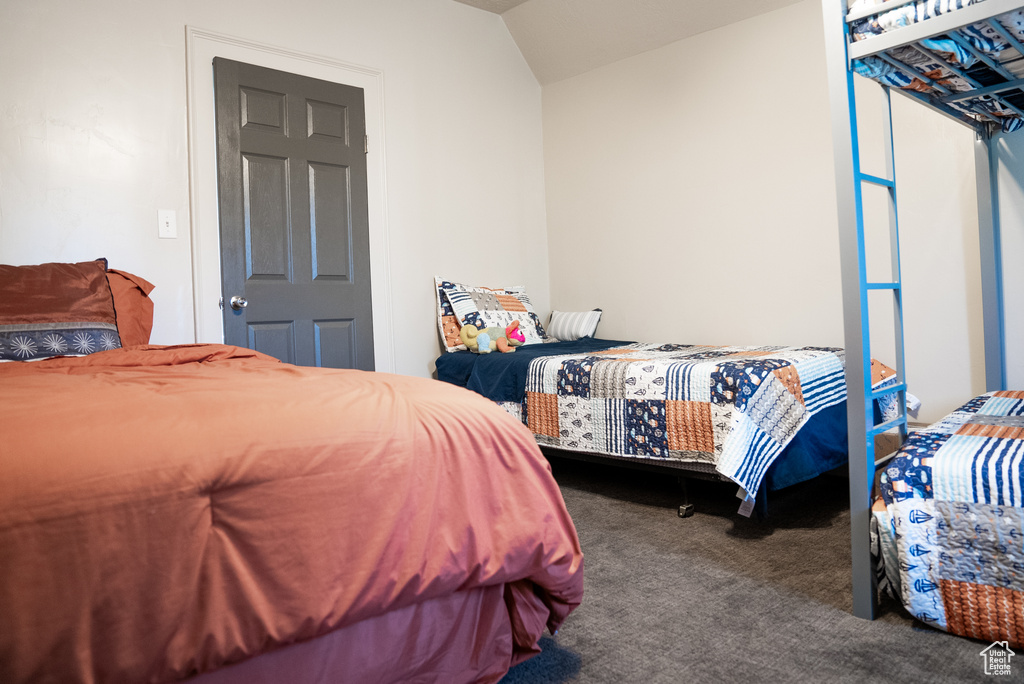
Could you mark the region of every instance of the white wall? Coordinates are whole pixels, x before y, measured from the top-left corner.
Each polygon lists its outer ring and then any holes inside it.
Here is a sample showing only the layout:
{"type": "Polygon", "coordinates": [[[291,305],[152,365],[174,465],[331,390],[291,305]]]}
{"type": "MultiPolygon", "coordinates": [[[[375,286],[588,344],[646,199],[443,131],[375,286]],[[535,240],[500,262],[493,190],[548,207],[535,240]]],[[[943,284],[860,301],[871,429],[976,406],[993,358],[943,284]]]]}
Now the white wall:
{"type": "Polygon", "coordinates": [[[808,59],[808,55],[824,55],[819,21],[808,6],[800,5],[688,39],[544,88],[545,152],[554,308],[604,308],[601,336],[715,344],[835,344],[841,340],[842,320],[836,297],[839,286],[834,188],[831,175],[831,144],[823,59],[808,59]]]}
{"type": "Polygon", "coordinates": [[[5,93],[0,109],[0,262],[20,264],[108,257],[112,266],[135,272],[156,284],[154,343],[193,342],[194,324],[189,196],[185,29],[186,25],[370,68],[383,73],[383,126],[386,137],[386,212],[396,372],[429,376],[439,348],[434,320],[433,275],[471,282],[524,283],[541,311],[547,311],[549,298],[545,227],[540,89],[498,16],[447,0],[294,0],[285,6],[265,0],[230,2],[99,0],[87,3],[43,1],[0,5],[0,77],[5,93]],[[157,239],[156,209],[176,209],[180,236],[176,241],[157,239]]]}
{"type": "MultiPolygon", "coordinates": [[[[10,264],[109,257],[112,265],[139,273],[156,283],[156,344],[194,339],[186,96],[185,25],[368,67],[383,73],[387,232],[397,372],[427,376],[438,351],[431,286],[434,274],[471,282],[525,283],[542,315],[549,309],[605,308],[599,335],[616,338],[730,344],[843,344],[831,139],[824,59],[819,2],[813,0],[695,37],[545,88],[542,93],[498,17],[448,0],[295,0],[281,16],[278,3],[108,0],[82,3],[44,1],[0,5],[0,79],[6,91],[0,107],[0,261],[10,264]],[[175,208],[181,236],[176,240],[157,239],[156,209],[175,208]]],[[[898,97],[894,104],[904,252],[908,380],[925,403],[921,419],[933,420],[984,389],[971,133],[898,97]]],[[[1022,139],[1001,142],[1007,324],[1011,386],[1024,386],[1024,355],[1016,342],[1024,332],[1024,274],[1011,256],[1024,250],[1022,139]]]]}
{"type": "MultiPolygon", "coordinates": [[[[604,308],[599,335],[606,338],[717,344],[786,344],[844,346],[833,159],[820,2],[808,1],[661,48],[544,88],[543,97],[552,308],[567,310],[604,308]]],[[[894,103],[905,295],[907,375],[911,391],[924,401],[920,420],[935,420],[984,389],[972,131],[897,96],[894,103]]],[[[875,352],[887,364],[894,358],[875,352]]]]}
{"type": "Polygon", "coordinates": [[[974,135],[971,129],[930,111],[904,96],[892,96],[903,280],[906,367],[909,390],[924,402],[919,420],[931,423],[985,390],[984,347],[976,182],[974,170],[974,135]]]}
{"type": "Polygon", "coordinates": [[[1007,386],[1014,389],[1024,388],[1024,269],[1021,256],[1024,252],[1024,133],[1018,132],[999,139],[997,149],[999,189],[1000,195],[999,206],[1003,255],[1002,267],[1004,302],[1006,359],[1007,363],[1007,386]]]}

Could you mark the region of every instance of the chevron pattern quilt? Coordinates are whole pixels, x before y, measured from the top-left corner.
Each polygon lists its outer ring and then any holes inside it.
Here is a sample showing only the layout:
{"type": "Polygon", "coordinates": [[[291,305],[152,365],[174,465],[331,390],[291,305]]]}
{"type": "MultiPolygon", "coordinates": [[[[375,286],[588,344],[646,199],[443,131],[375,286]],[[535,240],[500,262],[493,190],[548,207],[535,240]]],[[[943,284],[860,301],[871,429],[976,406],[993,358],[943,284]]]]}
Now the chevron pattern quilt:
{"type": "Polygon", "coordinates": [[[523,406],[506,406],[527,424],[540,443],[564,449],[667,461],[703,462],[737,483],[752,497],[770,465],[812,415],[846,399],[843,350],[815,347],[745,347],[634,343],[603,351],[537,358],[530,363],[523,406]]]}
{"type": "Polygon", "coordinates": [[[976,397],[928,428],[911,434],[903,448],[880,476],[881,496],[874,505],[875,546],[883,566],[883,580],[914,617],[934,627],[987,642],[1004,641],[1015,647],[1024,647],[1024,405],[1024,391],[998,391],[976,397]]]}

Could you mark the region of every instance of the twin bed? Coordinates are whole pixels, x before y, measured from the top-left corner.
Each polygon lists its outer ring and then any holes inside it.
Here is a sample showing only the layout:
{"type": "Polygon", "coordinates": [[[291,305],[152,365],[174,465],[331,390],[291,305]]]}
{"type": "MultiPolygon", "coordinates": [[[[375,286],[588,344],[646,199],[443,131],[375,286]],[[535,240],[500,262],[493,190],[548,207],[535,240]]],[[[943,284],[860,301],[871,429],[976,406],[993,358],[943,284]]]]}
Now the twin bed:
{"type": "MultiPolygon", "coordinates": [[[[814,347],[743,347],[660,344],[604,340],[587,336],[554,341],[524,303],[519,321],[530,329],[532,341],[511,353],[478,354],[459,349],[457,331],[463,324],[490,325],[515,315],[515,302],[530,302],[523,288],[474,287],[435,278],[439,327],[447,352],[435,361],[438,379],[470,389],[499,404],[529,427],[539,444],[559,451],[670,470],[687,476],[710,477],[734,482],[740,487],[741,513],[749,515],[765,493],[813,478],[846,463],[844,355],[841,349],[814,347]],[[504,314],[495,313],[499,298],[506,300],[504,314]]],[[[876,388],[885,387],[895,381],[893,370],[876,363],[876,388]]],[[[880,401],[879,412],[889,419],[895,407],[891,401],[880,401]]]]}
{"type": "Polygon", "coordinates": [[[220,345],[147,346],[146,286],[128,287],[130,299],[117,300],[103,262],[0,268],[0,462],[0,682],[315,682],[497,682],[510,666],[536,653],[543,630],[555,631],[582,598],[583,562],[576,534],[547,462],[527,429],[481,396],[433,380],[359,371],[295,367],[246,349],[220,345]]]}
{"type": "Polygon", "coordinates": [[[500,404],[530,428],[538,443],[563,453],[595,455],[625,463],[657,466],[684,475],[730,480],[741,486],[742,512],[749,515],[758,497],[763,501],[765,493],[803,481],[842,465],[846,459],[842,350],[807,347],[722,347],[624,342],[587,338],[522,347],[512,354],[476,355],[464,350],[437,359],[437,378],[475,390],[500,404]]]}

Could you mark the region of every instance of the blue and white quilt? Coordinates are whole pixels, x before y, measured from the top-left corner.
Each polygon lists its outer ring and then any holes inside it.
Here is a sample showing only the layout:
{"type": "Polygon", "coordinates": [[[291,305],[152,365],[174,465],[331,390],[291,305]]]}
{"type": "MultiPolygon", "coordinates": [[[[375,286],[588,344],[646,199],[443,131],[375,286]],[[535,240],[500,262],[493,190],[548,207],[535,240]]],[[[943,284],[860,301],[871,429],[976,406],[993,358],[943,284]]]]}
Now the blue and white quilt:
{"type": "Polygon", "coordinates": [[[1024,646],[1024,391],[1000,391],[978,396],[928,428],[914,433],[881,475],[881,496],[872,507],[884,578],[909,612],[922,621],[940,629],[989,642],[1004,641],[1015,647],[1024,646]]]}
{"type": "MultiPolygon", "coordinates": [[[[505,405],[528,425],[539,443],[563,449],[642,459],[704,463],[742,487],[748,501],[752,502],[769,467],[814,415],[846,400],[845,355],[841,349],[813,347],[719,347],[673,344],[634,343],[581,354],[543,356],[530,361],[523,403],[505,405]]],[[[890,372],[877,386],[896,381],[894,372],[890,372]]]]}

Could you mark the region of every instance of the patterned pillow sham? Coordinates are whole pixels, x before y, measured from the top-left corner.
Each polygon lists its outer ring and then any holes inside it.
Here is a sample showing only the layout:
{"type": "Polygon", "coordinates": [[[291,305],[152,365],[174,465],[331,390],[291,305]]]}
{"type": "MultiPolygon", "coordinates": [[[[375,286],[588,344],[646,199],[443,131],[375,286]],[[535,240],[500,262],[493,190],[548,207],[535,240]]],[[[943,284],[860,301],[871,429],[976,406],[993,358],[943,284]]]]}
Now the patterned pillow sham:
{"type": "Polygon", "coordinates": [[[585,337],[594,337],[603,312],[599,308],[591,311],[575,312],[552,311],[547,330],[550,335],[561,341],[573,341],[585,337]]]}
{"type": "Polygon", "coordinates": [[[11,361],[33,360],[63,355],[82,355],[121,347],[111,291],[107,278],[105,260],[76,263],[51,263],[27,266],[0,265],[0,360],[11,361]]]}
{"type": "Polygon", "coordinates": [[[438,327],[443,347],[447,353],[467,349],[461,342],[459,334],[461,326],[445,294],[445,289],[455,287],[455,283],[435,277],[435,293],[438,327]]]}
{"type": "Polygon", "coordinates": [[[482,327],[505,327],[513,321],[518,321],[528,344],[544,342],[549,339],[523,286],[499,288],[473,287],[435,277],[435,287],[437,295],[439,329],[446,351],[450,352],[465,349],[459,338],[460,326],[470,323],[482,327]]]}

